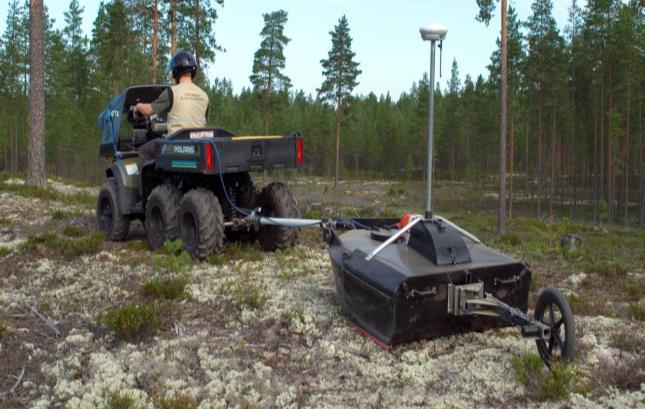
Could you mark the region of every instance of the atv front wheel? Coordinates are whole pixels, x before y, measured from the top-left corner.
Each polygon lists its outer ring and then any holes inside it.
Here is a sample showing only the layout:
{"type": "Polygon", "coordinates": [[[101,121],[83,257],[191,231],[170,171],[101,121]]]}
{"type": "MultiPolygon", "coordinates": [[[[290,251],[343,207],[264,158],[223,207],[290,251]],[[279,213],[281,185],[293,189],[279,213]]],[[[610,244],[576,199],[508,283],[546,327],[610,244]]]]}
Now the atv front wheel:
{"type": "Polygon", "coordinates": [[[222,209],[218,199],[211,191],[203,188],[197,188],[186,193],[182,199],[180,205],[179,216],[180,236],[183,243],[183,249],[194,258],[199,260],[203,260],[211,254],[220,252],[223,248],[224,230],[224,218],[222,209]]]}
{"type": "MultiPolygon", "coordinates": [[[[299,218],[300,216],[296,199],[290,189],[285,185],[281,183],[272,183],[264,188],[258,197],[257,206],[261,207],[261,215],[266,217],[287,218],[299,218]]],[[[266,251],[274,251],[278,249],[284,249],[295,245],[298,233],[296,229],[279,226],[272,226],[262,225],[258,234],[258,239],[262,248],[266,251]]]]}
{"type": "Polygon", "coordinates": [[[174,240],[178,235],[178,224],[177,220],[181,195],[181,191],[172,185],[161,185],[154,188],[147,200],[146,209],[145,225],[149,242],[153,249],[157,249],[163,246],[164,242],[168,240],[174,240]]]}
{"type": "Polygon", "coordinates": [[[96,210],[97,224],[98,231],[105,233],[108,240],[115,241],[122,241],[127,237],[130,222],[129,218],[122,214],[119,209],[117,191],[117,185],[115,180],[112,178],[103,184],[98,197],[96,210]]]}

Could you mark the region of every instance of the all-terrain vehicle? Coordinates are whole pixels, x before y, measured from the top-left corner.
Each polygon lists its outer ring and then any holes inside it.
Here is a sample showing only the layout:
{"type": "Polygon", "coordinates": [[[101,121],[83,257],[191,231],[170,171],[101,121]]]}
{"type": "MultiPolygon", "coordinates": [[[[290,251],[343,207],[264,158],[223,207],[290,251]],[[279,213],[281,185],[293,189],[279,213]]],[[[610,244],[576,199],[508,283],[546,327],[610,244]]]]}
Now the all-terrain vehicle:
{"type": "Polygon", "coordinates": [[[184,250],[197,259],[203,259],[222,250],[225,239],[253,241],[257,239],[264,250],[271,251],[294,245],[297,237],[297,230],[277,225],[271,226],[261,225],[248,216],[255,211],[264,216],[294,218],[299,217],[298,203],[289,188],[281,183],[272,183],[257,192],[249,173],[268,170],[298,168],[303,165],[303,146],[301,137],[296,133],[286,136],[242,136],[221,128],[210,127],[195,129],[183,129],[168,136],[165,118],[135,118],[131,108],[139,102],[148,103],[156,99],[168,86],[162,85],[131,86],[113,100],[99,116],[99,125],[102,130],[101,155],[113,159],[106,171],[107,180],[99,192],[96,212],[98,229],[106,234],[108,240],[119,241],[127,237],[131,220],[140,219],[144,224],[150,245],[155,249],[161,247],[166,240],[181,238],[184,250]],[[154,141],[156,158],[146,163],[139,163],[138,148],[148,141],[154,141]]]}

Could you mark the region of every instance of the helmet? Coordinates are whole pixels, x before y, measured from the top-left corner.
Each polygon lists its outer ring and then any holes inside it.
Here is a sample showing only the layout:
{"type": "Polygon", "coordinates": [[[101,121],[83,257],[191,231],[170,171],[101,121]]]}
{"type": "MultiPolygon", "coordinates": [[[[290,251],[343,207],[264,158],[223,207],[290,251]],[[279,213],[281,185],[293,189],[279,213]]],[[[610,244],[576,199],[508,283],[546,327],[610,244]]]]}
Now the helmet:
{"type": "Polygon", "coordinates": [[[191,53],[183,51],[178,51],[172,59],[169,66],[169,70],[172,72],[172,76],[175,81],[179,81],[180,77],[187,73],[190,73],[192,78],[194,78],[197,72],[197,66],[196,61],[194,57],[191,53]]]}

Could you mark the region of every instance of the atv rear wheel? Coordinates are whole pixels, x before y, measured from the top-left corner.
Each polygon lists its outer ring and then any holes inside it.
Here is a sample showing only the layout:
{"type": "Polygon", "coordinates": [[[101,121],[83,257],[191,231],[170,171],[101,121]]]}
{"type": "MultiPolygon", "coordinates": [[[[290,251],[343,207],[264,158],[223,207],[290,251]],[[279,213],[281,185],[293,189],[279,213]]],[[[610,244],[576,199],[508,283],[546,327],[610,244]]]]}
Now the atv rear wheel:
{"type": "MultiPolygon", "coordinates": [[[[299,218],[300,216],[296,199],[290,189],[285,185],[281,183],[272,183],[264,188],[258,197],[257,206],[261,207],[261,216],[281,218],[299,218]]],[[[295,245],[298,233],[296,229],[278,226],[270,226],[262,225],[257,236],[262,248],[266,251],[274,251],[278,249],[284,249],[295,245]]]]}
{"type": "Polygon", "coordinates": [[[96,210],[97,224],[98,231],[105,233],[108,240],[115,241],[121,241],[126,238],[129,230],[130,219],[121,213],[119,209],[116,180],[112,178],[103,184],[98,197],[96,210]]]}
{"type": "Polygon", "coordinates": [[[178,222],[177,220],[181,195],[181,191],[177,188],[171,185],[161,185],[154,188],[147,200],[146,209],[145,225],[149,243],[154,250],[162,247],[165,241],[177,239],[178,233],[178,222]]]}
{"type": "Polygon", "coordinates": [[[194,258],[199,260],[203,260],[211,254],[220,252],[223,248],[224,230],[224,220],[222,208],[216,196],[209,190],[202,188],[197,188],[186,193],[180,202],[179,217],[180,234],[183,244],[183,249],[194,258]]]}

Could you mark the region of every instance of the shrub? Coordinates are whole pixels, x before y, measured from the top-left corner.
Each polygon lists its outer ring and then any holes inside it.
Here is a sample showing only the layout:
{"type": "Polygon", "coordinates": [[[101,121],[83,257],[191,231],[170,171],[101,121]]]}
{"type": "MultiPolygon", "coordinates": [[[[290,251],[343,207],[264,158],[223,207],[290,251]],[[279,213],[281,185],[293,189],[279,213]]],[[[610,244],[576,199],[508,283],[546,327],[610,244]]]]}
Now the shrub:
{"type": "Polygon", "coordinates": [[[162,409],[196,409],[197,405],[196,401],[190,395],[184,394],[177,394],[170,398],[160,398],[155,400],[156,406],[162,409]]]}
{"type": "Polygon", "coordinates": [[[246,285],[240,285],[235,289],[236,300],[239,306],[245,306],[253,310],[260,309],[262,308],[266,300],[266,298],[262,292],[261,288],[246,285]]]}
{"type": "Polygon", "coordinates": [[[159,272],[175,272],[177,273],[186,271],[191,260],[190,255],[182,250],[182,240],[175,240],[171,241],[166,241],[163,246],[159,249],[153,259],[153,268],[159,272]]]}
{"type": "Polygon", "coordinates": [[[0,258],[9,255],[11,253],[11,249],[4,247],[0,246],[0,258]]]}
{"type": "Polygon", "coordinates": [[[521,240],[519,236],[515,234],[509,233],[508,234],[504,234],[500,236],[500,242],[506,244],[513,246],[516,246],[521,244],[521,240]]]}
{"type": "Polygon", "coordinates": [[[540,401],[551,400],[551,401],[566,398],[572,391],[577,392],[583,391],[578,380],[579,376],[577,368],[574,366],[558,362],[552,363],[550,370],[545,367],[539,355],[533,353],[524,355],[514,355],[511,359],[511,365],[514,371],[516,380],[524,385],[527,395],[532,398],[540,401]]]}
{"type": "Polygon", "coordinates": [[[5,325],[1,324],[0,325],[0,341],[5,336],[7,335],[9,330],[8,329],[5,325]]]}
{"type": "Polygon", "coordinates": [[[107,400],[107,407],[110,409],[135,409],[135,399],[129,395],[125,393],[116,392],[108,393],[107,400]]]}
{"type": "Polygon", "coordinates": [[[641,321],[645,321],[645,305],[644,305],[640,303],[630,303],[628,307],[630,317],[636,320],[641,321]]]}
{"type": "Polygon", "coordinates": [[[208,264],[221,265],[235,261],[250,262],[258,262],[264,260],[264,256],[257,246],[252,243],[235,242],[226,246],[220,254],[211,255],[207,260],[208,264]]]}
{"type": "Polygon", "coordinates": [[[104,322],[108,329],[112,331],[120,339],[130,341],[134,341],[142,339],[146,336],[155,333],[161,326],[162,321],[157,307],[153,304],[138,304],[134,303],[122,307],[109,310],[104,317],[104,322]]]}
{"type": "Polygon", "coordinates": [[[55,210],[52,214],[51,216],[53,220],[63,220],[68,217],[74,215],[75,213],[64,211],[59,210],[55,210]]]}
{"type": "Polygon", "coordinates": [[[66,236],[74,238],[82,237],[82,236],[86,235],[87,231],[87,230],[81,228],[76,226],[65,226],[63,230],[63,234],[66,236]]]}
{"type": "Polygon", "coordinates": [[[181,298],[186,295],[185,288],[188,282],[188,278],[183,275],[182,276],[163,278],[156,278],[145,283],[142,288],[144,295],[159,298],[164,298],[168,300],[173,300],[181,298]]]}
{"type": "Polygon", "coordinates": [[[100,232],[95,232],[86,236],[75,239],[62,238],[53,233],[47,233],[35,236],[29,236],[27,240],[21,247],[22,250],[27,252],[36,250],[39,245],[56,251],[65,257],[77,257],[83,255],[96,253],[100,248],[104,241],[105,237],[104,233],[100,232]]]}

